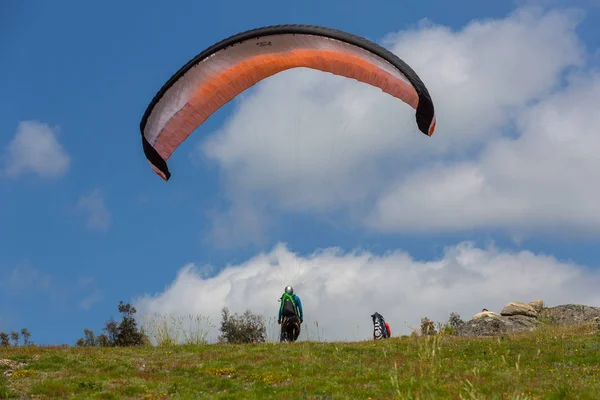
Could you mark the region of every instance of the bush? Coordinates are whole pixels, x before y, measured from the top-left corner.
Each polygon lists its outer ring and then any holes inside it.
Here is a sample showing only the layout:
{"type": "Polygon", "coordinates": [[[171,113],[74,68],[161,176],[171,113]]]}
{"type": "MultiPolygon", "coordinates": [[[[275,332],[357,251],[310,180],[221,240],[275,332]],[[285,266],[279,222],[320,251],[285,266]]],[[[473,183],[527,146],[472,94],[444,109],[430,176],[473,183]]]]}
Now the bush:
{"type": "Polygon", "coordinates": [[[18,346],[19,338],[20,337],[18,332],[14,331],[12,332],[11,333],[11,338],[15,347],[17,347],[18,346]]]}
{"type": "Polygon", "coordinates": [[[118,307],[118,309],[123,318],[121,322],[117,328],[116,333],[115,342],[117,346],[137,346],[145,344],[147,341],[142,332],[138,330],[137,322],[134,317],[136,310],[134,307],[129,304],[124,304],[121,300],[118,307]]]}
{"type": "Polygon", "coordinates": [[[461,319],[459,314],[454,312],[452,312],[447,322],[442,328],[444,334],[452,335],[456,335],[458,333],[458,329],[463,325],[464,325],[464,321],[461,319]]]}
{"type": "Polygon", "coordinates": [[[93,331],[89,329],[84,329],[84,337],[77,340],[76,345],[81,347],[90,346],[110,347],[119,346],[119,347],[144,345],[149,343],[149,341],[142,331],[138,330],[137,323],[134,317],[136,309],[128,303],[126,304],[121,301],[118,306],[118,310],[122,315],[122,321],[119,323],[112,318],[105,322],[104,333],[96,337],[93,331]]]}
{"type": "Polygon", "coordinates": [[[425,317],[421,319],[421,335],[435,335],[436,333],[434,322],[430,320],[426,317],[425,317]]]}
{"type": "Polygon", "coordinates": [[[241,316],[236,314],[231,316],[227,307],[223,307],[222,312],[222,318],[220,330],[222,335],[218,337],[219,342],[234,343],[259,343],[266,342],[266,324],[263,316],[257,315],[248,310],[241,316]]]}
{"type": "Polygon", "coordinates": [[[7,333],[3,332],[1,332],[0,335],[0,346],[5,347],[9,347],[10,345],[10,337],[7,333]]]}
{"type": "Polygon", "coordinates": [[[31,334],[27,328],[22,328],[21,331],[21,336],[23,339],[23,345],[26,346],[30,345],[31,344],[30,340],[31,334]]]}
{"type": "Polygon", "coordinates": [[[97,340],[95,335],[93,331],[89,329],[85,328],[84,331],[84,338],[82,338],[78,339],[77,344],[78,346],[87,347],[92,346],[96,346],[97,344],[97,340]]]}
{"type": "Polygon", "coordinates": [[[448,324],[452,327],[457,330],[463,325],[464,325],[464,321],[463,321],[458,313],[452,312],[449,317],[448,324]]]}

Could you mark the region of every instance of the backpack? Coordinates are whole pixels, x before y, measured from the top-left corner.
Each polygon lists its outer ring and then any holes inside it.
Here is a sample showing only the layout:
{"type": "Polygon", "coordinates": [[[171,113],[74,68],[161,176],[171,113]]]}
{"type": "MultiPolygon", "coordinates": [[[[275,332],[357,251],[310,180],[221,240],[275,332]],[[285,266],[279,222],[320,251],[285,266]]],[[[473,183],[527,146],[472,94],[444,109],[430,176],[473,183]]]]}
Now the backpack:
{"type": "Polygon", "coordinates": [[[379,313],[375,313],[371,316],[373,317],[374,329],[374,335],[376,339],[384,339],[389,337],[388,325],[385,321],[384,317],[380,314],[379,313]]]}
{"type": "Polygon", "coordinates": [[[281,313],[282,317],[286,317],[297,316],[299,315],[298,308],[293,298],[293,296],[287,293],[284,293],[281,298],[281,313]]]}
{"type": "Polygon", "coordinates": [[[378,315],[382,330],[382,334],[383,338],[388,338],[389,336],[387,328],[387,323],[384,318],[381,314],[378,314],[378,315]]]}

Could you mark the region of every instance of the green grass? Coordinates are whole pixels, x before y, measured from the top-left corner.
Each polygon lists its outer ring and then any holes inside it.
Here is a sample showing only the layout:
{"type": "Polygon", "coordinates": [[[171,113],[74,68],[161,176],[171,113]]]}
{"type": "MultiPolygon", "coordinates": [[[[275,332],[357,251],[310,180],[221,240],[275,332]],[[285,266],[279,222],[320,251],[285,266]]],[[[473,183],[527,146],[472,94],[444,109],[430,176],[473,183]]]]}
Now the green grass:
{"type": "Polygon", "coordinates": [[[15,369],[9,377],[2,373],[11,367],[0,364],[0,398],[19,398],[24,395],[38,399],[64,398],[81,399],[269,399],[431,399],[435,398],[468,399],[597,399],[600,392],[600,335],[587,326],[567,327],[542,326],[538,331],[528,334],[488,338],[460,338],[455,336],[399,337],[377,342],[369,341],[346,343],[300,342],[289,344],[270,343],[246,345],[187,345],[133,348],[23,347],[0,349],[0,358],[27,363],[15,369]]]}

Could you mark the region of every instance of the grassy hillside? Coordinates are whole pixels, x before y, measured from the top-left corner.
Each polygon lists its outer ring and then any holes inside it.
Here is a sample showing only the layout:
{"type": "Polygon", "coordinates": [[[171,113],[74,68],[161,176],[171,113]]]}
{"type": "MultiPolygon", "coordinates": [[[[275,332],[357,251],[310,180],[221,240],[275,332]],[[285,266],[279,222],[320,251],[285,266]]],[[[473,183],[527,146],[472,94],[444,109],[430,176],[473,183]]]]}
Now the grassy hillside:
{"type": "Polygon", "coordinates": [[[531,334],[490,338],[461,338],[453,336],[399,337],[377,342],[371,341],[344,343],[299,342],[291,344],[268,343],[245,345],[217,344],[212,345],[126,348],[36,347],[0,348],[0,398],[153,399],[268,399],[426,399],[430,398],[473,399],[597,399],[600,392],[600,335],[589,326],[567,327],[545,326],[531,334]]]}

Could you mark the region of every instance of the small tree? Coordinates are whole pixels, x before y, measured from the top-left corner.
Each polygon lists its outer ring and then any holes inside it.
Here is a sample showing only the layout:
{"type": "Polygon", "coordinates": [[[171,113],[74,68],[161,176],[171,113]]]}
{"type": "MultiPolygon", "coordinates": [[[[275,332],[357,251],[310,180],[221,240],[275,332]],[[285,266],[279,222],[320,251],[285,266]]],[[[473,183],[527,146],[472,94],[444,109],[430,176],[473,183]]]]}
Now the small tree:
{"type": "Polygon", "coordinates": [[[93,331],[88,329],[84,329],[84,338],[77,339],[76,346],[98,346],[102,347],[125,346],[133,346],[142,345],[148,343],[146,336],[138,329],[134,316],[136,309],[128,303],[124,304],[121,300],[118,306],[118,310],[122,315],[122,321],[119,323],[112,318],[106,321],[103,330],[104,332],[96,337],[93,331]]]}
{"type": "Polygon", "coordinates": [[[449,317],[447,322],[441,326],[440,331],[448,335],[456,335],[460,327],[464,325],[464,321],[460,317],[459,313],[452,312],[449,317]]]}
{"type": "Polygon", "coordinates": [[[85,330],[84,328],[84,346],[92,347],[97,345],[95,333],[91,330],[86,328],[85,330]]]}
{"type": "Polygon", "coordinates": [[[112,318],[105,322],[105,326],[103,329],[104,333],[105,331],[106,341],[108,345],[109,346],[115,346],[117,342],[118,336],[118,323],[112,318]]]}
{"type": "Polygon", "coordinates": [[[112,345],[108,337],[104,332],[97,337],[97,345],[101,347],[109,347],[112,345]]]}
{"type": "Polygon", "coordinates": [[[116,342],[117,346],[137,346],[145,344],[145,338],[142,332],[138,330],[137,322],[134,317],[136,309],[128,303],[124,304],[121,300],[118,307],[119,312],[122,314],[123,318],[117,329],[117,335],[116,342]]]}
{"type": "Polygon", "coordinates": [[[10,335],[13,342],[13,344],[16,348],[18,346],[19,338],[19,333],[15,331],[11,332],[11,335],[10,335]]]}
{"type": "Polygon", "coordinates": [[[0,335],[0,346],[5,347],[9,347],[10,345],[10,338],[9,334],[5,333],[6,332],[1,332],[0,335]]]}
{"type": "Polygon", "coordinates": [[[424,335],[435,335],[436,333],[434,322],[430,320],[426,317],[425,317],[421,319],[421,334],[424,335]]]}
{"type": "Polygon", "coordinates": [[[223,307],[222,312],[222,318],[220,330],[222,334],[219,338],[219,342],[236,343],[260,343],[266,341],[266,324],[263,316],[254,314],[248,309],[241,317],[237,314],[231,316],[227,307],[223,307]]]}
{"type": "Polygon", "coordinates": [[[31,336],[31,334],[27,328],[22,328],[21,331],[21,335],[23,339],[23,344],[24,346],[28,346],[30,343],[29,339],[31,336]]]}
{"type": "Polygon", "coordinates": [[[448,322],[449,325],[456,329],[460,328],[464,323],[459,314],[453,311],[450,315],[448,322]]]}

